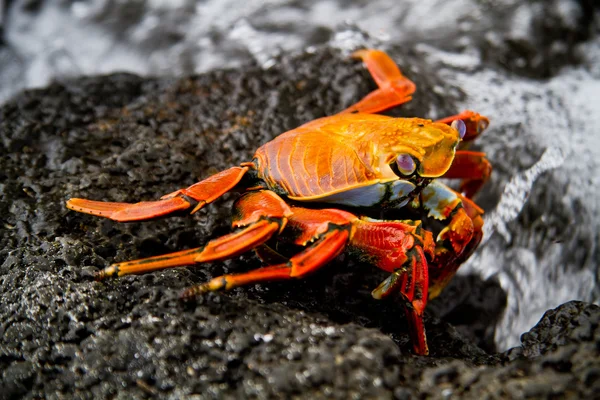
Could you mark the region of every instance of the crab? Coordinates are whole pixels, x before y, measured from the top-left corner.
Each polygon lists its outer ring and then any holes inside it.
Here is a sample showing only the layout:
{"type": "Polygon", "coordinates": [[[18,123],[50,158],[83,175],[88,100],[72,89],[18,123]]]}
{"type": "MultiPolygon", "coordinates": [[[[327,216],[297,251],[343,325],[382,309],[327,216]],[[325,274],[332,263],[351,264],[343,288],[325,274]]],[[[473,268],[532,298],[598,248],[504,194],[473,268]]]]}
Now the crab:
{"type": "Polygon", "coordinates": [[[232,233],[211,240],[204,246],[164,255],[113,264],[95,274],[98,281],[107,278],[226,259],[254,250],[265,263],[264,267],[244,273],[223,275],[185,291],[181,297],[188,298],[210,291],[224,290],[259,282],[302,278],[327,264],[344,251],[354,254],[359,260],[373,264],[391,274],[371,293],[376,300],[395,294],[401,300],[408,319],[414,352],[419,355],[429,354],[423,319],[423,314],[428,300],[439,295],[460,266],[475,250],[482,239],[483,211],[471,199],[490,176],[491,167],[484,153],[457,149],[460,142],[475,139],[488,125],[488,119],[473,111],[467,111],[436,121],[418,118],[395,118],[375,113],[410,101],[416,88],[384,51],[367,49],[354,52],[353,56],[363,61],[378,87],[364,98],[338,114],[311,121],[278,136],[258,149],[252,160],[227,169],[190,186],[165,195],[158,200],[134,203],[106,202],[71,197],[66,204],[69,209],[122,222],[146,220],[189,209],[194,213],[232,190],[242,193],[233,206],[232,233]],[[411,219],[383,220],[370,217],[374,214],[393,209],[404,211],[411,219]],[[436,178],[461,179],[459,189],[454,190],[436,178]],[[287,245],[298,250],[296,254],[284,254],[278,249],[287,245]],[[438,224],[436,237],[429,225],[438,224]]]}

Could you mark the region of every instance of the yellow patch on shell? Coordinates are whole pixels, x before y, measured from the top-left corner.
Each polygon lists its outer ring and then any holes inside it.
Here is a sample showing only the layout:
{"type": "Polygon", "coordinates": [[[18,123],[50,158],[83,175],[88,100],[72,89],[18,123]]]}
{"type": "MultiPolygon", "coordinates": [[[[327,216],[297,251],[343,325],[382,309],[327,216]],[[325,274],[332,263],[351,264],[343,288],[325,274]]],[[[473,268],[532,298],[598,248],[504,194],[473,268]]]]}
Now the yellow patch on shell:
{"type": "Polygon", "coordinates": [[[391,146],[391,149],[394,154],[408,153],[418,160],[420,164],[417,172],[420,176],[430,178],[436,178],[442,176],[450,167],[454,158],[455,153],[455,149],[459,141],[459,137],[457,131],[445,124],[431,122],[433,121],[414,118],[401,120],[404,130],[396,139],[397,144],[391,146]]]}
{"type": "Polygon", "coordinates": [[[335,127],[336,133],[346,140],[353,142],[359,152],[362,147],[379,154],[372,154],[375,158],[379,158],[378,168],[382,171],[382,176],[386,176],[384,171],[389,170],[388,166],[399,154],[408,153],[418,160],[420,165],[417,171],[421,177],[434,178],[442,176],[449,168],[454,158],[456,147],[460,140],[458,132],[444,123],[437,123],[427,119],[417,118],[394,118],[386,116],[371,114],[345,114],[327,118],[327,122],[335,127]]]}

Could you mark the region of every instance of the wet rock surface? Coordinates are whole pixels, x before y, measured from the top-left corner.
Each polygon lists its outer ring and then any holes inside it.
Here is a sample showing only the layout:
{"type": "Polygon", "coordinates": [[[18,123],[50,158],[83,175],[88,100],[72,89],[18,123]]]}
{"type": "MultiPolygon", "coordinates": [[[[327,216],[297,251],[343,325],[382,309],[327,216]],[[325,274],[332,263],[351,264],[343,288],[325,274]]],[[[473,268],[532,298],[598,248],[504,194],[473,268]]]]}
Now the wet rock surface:
{"type": "MultiPolygon", "coordinates": [[[[250,158],[254,149],[279,133],[312,119],[337,112],[374,88],[362,66],[335,50],[323,49],[311,54],[282,58],[268,71],[251,66],[179,79],[144,79],[128,74],[84,78],[19,94],[0,109],[0,136],[3,156],[0,162],[1,217],[0,256],[0,393],[7,397],[181,397],[197,393],[202,398],[245,397],[353,397],[402,398],[419,395],[437,397],[459,394],[464,397],[588,396],[598,390],[598,306],[572,302],[546,314],[540,324],[523,337],[523,346],[502,354],[494,351],[493,329],[506,304],[506,296],[496,281],[461,275],[432,306],[425,317],[431,357],[412,356],[401,304],[373,300],[369,293],[384,277],[378,272],[344,256],[306,280],[259,285],[201,297],[195,303],[183,304],[177,298],[182,289],[226,272],[240,272],[261,265],[252,254],[228,261],[94,283],[91,273],[115,260],[132,259],[194,247],[228,231],[232,195],[196,214],[139,223],[122,224],[65,210],[64,203],[70,196],[115,201],[151,200],[250,158]]],[[[458,93],[414,53],[394,47],[389,53],[419,86],[420,96],[392,114],[405,116],[455,113],[460,95],[439,95],[439,88],[458,93]]]]}

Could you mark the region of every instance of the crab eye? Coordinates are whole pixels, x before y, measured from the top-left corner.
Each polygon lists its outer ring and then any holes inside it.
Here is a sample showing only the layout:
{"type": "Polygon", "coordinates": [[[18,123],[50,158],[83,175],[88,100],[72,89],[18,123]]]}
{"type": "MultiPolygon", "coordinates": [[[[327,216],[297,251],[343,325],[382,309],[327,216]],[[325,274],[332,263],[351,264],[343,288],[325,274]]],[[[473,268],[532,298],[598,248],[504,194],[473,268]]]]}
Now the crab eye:
{"type": "Polygon", "coordinates": [[[465,135],[466,131],[466,126],[464,122],[462,120],[458,119],[456,120],[455,120],[451,123],[451,127],[457,131],[458,131],[461,140],[465,135]]]}
{"type": "Polygon", "coordinates": [[[403,175],[408,176],[414,172],[416,168],[416,164],[411,155],[405,153],[397,156],[396,159],[396,164],[400,173],[403,175]]]}

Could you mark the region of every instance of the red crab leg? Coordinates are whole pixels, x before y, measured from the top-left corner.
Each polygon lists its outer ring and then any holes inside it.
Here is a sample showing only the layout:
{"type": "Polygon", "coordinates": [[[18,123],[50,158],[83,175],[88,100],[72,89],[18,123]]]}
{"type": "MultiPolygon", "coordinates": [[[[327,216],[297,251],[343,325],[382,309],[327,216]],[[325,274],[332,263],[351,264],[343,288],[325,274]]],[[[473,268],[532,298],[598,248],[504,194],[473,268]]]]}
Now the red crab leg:
{"type": "Polygon", "coordinates": [[[353,53],[353,57],[362,59],[379,88],[366,96],[361,100],[339,113],[375,113],[410,101],[416,89],[416,85],[407,78],[403,76],[395,62],[383,51],[369,49],[367,50],[360,50],[353,53]]]}
{"type": "Polygon", "coordinates": [[[342,252],[348,240],[349,234],[348,230],[336,230],[334,229],[322,235],[315,243],[291,258],[287,263],[271,266],[240,274],[229,275],[225,275],[215,278],[204,284],[186,290],[181,296],[185,298],[193,296],[210,291],[214,291],[223,289],[228,290],[240,286],[264,281],[285,280],[295,278],[300,278],[309,273],[325,265],[342,252]]]}
{"type": "Polygon", "coordinates": [[[430,264],[429,273],[430,277],[429,292],[429,298],[437,297],[453,276],[461,263],[465,261],[475,249],[481,240],[483,221],[481,217],[483,212],[473,201],[458,193],[438,181],[434,181],[423,190],[419,199],[413,206],[422,207],[430,212],[427,216],[444,221],[445,226],[437,236],[434,258],[430,264]]]}
{"type": "Polygon", "coordinates": [[[193,202],[197,202],[196,207],[191,211],[194,213],[205,205],[212,202],[237,185],[250,167],[234,167],[221,172],[191,186],[187,188],[178,190],[162,197],[161,200],[135,203],[106,202],[75,198],[68,200],[66,206],[72,210],[97,216],[104,217],[121,222],[145,220],[165,215],[177,211],[184,210],[191,207],[193,202]]]}
{"type": "Polygon", "coordinates": [[[427,303],[429,279],[428,274],[428,264],[425,256],[425,252],[432,258],[435,246],[432,235],[429,231],[422,229],[420,222],[406,221],[386,221],[362,220],[355,223],[355,233],[350,244],[358,253],[363,260],[373,263],[380,268],[393,273],[372,292],[372,296],[377,299],[385,298],[394,293],[400,293],[405,301],[404,307],[409,323],[412,342],[416,354],[427,355],[428,350],[423,320],[423,313],[427,303]]]}
{"type": "Polygon", "coordinates": [[[427,343],[425,329],[423,321],[423,314],[427,303],[428,283],[428,265],[423,250],[420,246],[416,246],[408,255],[409,258],[403,267],[394,272],[373,291],[373,297],[378,299],[386,297],[394,293],[401,293],[405,300],[404,308],[408,321],[413,348],[416,354],[421,355],[428,355],[429,351],[427,343]]]}
{"type": "Polygon", "coordinates": [[[460,119],[465,123],[466,127],[466,132],[462,140],[465,141],[469,141],[473,140],[483,132],[487,128],[489,124],[489,120],[488,118],[470,110],[465,110],[459,114],[447,117],[436,121],[436,122],[443,123],[450,125],[454,120],[460,119]]]}
{"type": "Polygon", "coordinates": [[[492,169],[491,163],[485,158],[485,153],[472,151],[458,150],[456,154],[450,169],[444,174],[444,178],[457,179],[463,179],[460,186],[461,193],[468,198],[472,198],[489,179],[492,169]]]}
{"type": "Polygon", "coordinates": [[[303,251],[292,257],[287,262],[240,274],[226,275],[215,278],[204,284],[191,288],[184,293],[182,297],[190,297],[201,293],[223,289],[227,290],[238,286],[265,281],[282,280],[302,277],[325,265],[343,251],[351,233],[351,223],[358,218],[352,214],[336,209],[315,210],[298,207],[291,207],[292,213],[289,217],[287,227],[295,244],[305,246],[309,243],[313,243],[303,251]]]}
{"type": "Polygon", "coordinates": [[[243,196],[236,202],[235,209],[237,217],[233,222],[233,226],[241,229],[232,233],[210,241],[206,246],[148,258],[114,264],[95,274],[98,280],[108,277],[143,273],[156,270],[224,259],[238,255],[250,250],[264,243],[284,227],[291,212],[289,208],[275,193],[268,191],[259,192],[251,192],[243,196]]]}
{"type": "Polygon", "coordinates": [[[139,274],[157,270],[229,258],[243,253],[265,242],[280,229],[280,223],[273,221],[262,220],[246,228],[211,241],[205,246],[173,253],[126,262],[116,263],[97,273],[95,277],[99,281],[107,277],[122,276],[132,274],[139,274]]]}

